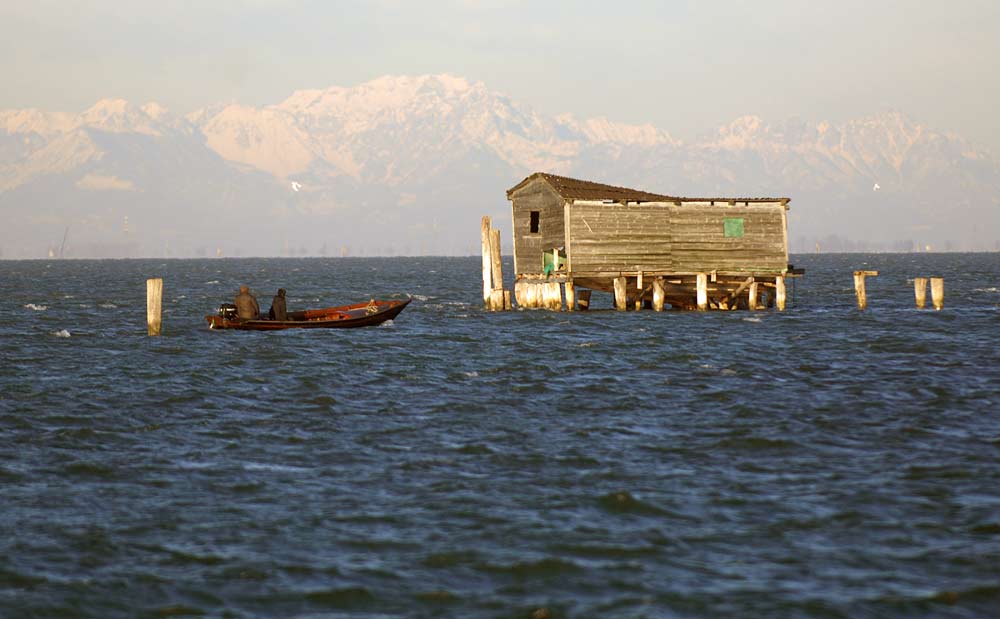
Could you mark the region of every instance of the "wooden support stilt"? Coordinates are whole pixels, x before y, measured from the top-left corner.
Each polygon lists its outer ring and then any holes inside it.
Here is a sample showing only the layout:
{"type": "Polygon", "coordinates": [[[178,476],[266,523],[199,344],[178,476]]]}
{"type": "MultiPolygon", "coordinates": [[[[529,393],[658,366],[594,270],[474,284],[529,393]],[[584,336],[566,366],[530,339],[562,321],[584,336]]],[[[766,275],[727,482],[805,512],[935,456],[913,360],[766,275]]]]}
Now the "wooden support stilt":
{"type": "Polygon", "coordinates": [[[502,311],[504,307],[504,291],[501,289],[495,289],[491,291],[488,306],[489,311],[502,311]]]}
{"type": "Polygon", "coordinates": [[[147,287],[147,324],[149,336],[159,336],[161,333],[162,321],[162,298],[163,282],[162,278],[151,278],[146,281],[147,287]]]}
{"type": "Polygon", "coordinates": [[[878,271],[854,271],[854,281],[858,310],[865,310],[867,306],[866,283],[865,278],[869,276],[878,276],[878,271]]]}
{"type": "Polygon", "coordinates": [[[530,291],[531,283],[520,281],[515,284],[515,299],[519,307],[528,308],[530,307],[530,291]]]}
{"type": "Polygon", "coordinates": [[[932,299],[933,306],[935,310],[940,310],[943,308],[944,300],[944,279],[939,277],[932,277],[930,279],[932,299]]]}
{"type": "Polygon", "coordinates": [[[625,311],[627,308],[627,281],[625,277],[617,277],[614,281],[615,307],[618,311],[625,311]]]}
{"type": "Polygon", "coordinates": [[[654,279],[652,286],[652,309],[655,311],[663,311],[665,302],[665,288],[662,276],[654,279]]]}
{"type": "Polygon", "coordinates": [[[511,290],[503,290],[503,307],[504,311],[511,311],[512,309],[511,290]]]}
{"type": "Polygon", "coordinates": [[[777,276],[775,280],[775,300],[778,311],[784,311],[786,307],[786,295],[785,280],[783,276],[777,276]]]}
{"type": "Polygon", "coordinates": [[[524,307],[532,309],[539,307],[540,285],[535,283],[526,283],[524,286],[524,296],[525,300],[524,307]]]}
{"type": "Polygon", "coordinates": [[[548,301],[549,299],[548,309],[555,311],[562,311],[563,309],[562,288],[559,282],[551,282],[546,285],[548,289],[548,301]]]}
{"type": "Polygon", "coordinates": [[[490,232],[491,224],[491,220],[489,216],[483,216],[481,222],[482,265],[483,293],[483,300],[485,305],[489,308],[490,295],[493,289],[492,280],[491,247],[491,236],[490,232]]]}
{"type": "Polygon", "coordinates": [[[755,281],[749,285],[748,298],[748,309],[752,311],[758,309],[758,283],[755,281]]]}
{"type": "Polygon", "coordinates": [[[708,281],[708,275],[705,273],[698,273],[696,281],[696,293],[697,309],[703,311],[708,309],[707,285],[708,281]]]}
{"type": "Polygon", "coordinates": [[[568,311],[576,311],[576,304],[575,287],[572,281],[569,280],[565,282],[564,286],[566,305],[568,311]]]}
{"type": "Polygon", "coordinates": [[[578,307],[580,311],[586,311],[589,309],[592,290],[584,289],[577,292],[577,301],[578,307]]]}
{"type": "Polygon", "coordinates": [[[926,296],[928,280],[927,278],[918,277],[914,279],[914,284],[915,300],[917,309],[924,309],[926,305],[926,296]]]}

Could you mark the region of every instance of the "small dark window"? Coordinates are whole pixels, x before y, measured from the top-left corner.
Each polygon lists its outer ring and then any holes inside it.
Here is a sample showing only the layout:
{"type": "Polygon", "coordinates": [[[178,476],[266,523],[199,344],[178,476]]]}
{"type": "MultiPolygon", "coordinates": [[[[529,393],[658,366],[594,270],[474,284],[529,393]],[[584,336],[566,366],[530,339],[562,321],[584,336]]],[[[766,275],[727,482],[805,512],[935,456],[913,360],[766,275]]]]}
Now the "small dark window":
{"type": "Polygon", "coordinates": [[[540,211],[530,211],[530,233],[539,233],[539,221],[540,211]]]}

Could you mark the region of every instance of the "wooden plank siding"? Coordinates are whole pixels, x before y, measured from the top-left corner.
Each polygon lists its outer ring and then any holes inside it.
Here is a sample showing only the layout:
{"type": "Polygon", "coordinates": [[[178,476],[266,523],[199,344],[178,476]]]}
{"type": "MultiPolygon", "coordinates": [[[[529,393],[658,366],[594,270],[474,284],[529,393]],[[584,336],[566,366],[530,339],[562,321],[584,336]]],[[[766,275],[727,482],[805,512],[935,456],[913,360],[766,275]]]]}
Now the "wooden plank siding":
{"type": "Polygon", "coordinates": [[[543,181],[537,181],[519,191],[517,197],[512,200],[513,214],[513,231],[515,246],[515,274],[532,273],[541,273],[543,269],[542,256],[544,251],[557,247],[565,247],[564,210],[564,199],[543,181]],[[539,233],[530,233],[530,211],[539,211],[539,233]]]}
{"type": "Polygon", "coordinates": [[[664,203],[644,203],[627,205],[577,202],[568,206],[570,261],[572,273],[672,270],[672,255],[669,208],[664,203]]]}
{"type": "Polygon", "coordinates": [[[726,206],[697,205],[684,204],[671,208],[671,223],[673,243],[674,270],[678,272],[709,272],[713,270],[736,272],[783,272],[787,267],[788,260],[785,233],[784,205],[779,203],[726,206]],[[744,235],[738,238],[727,238],[724,234],[724,222],[725,218],[742,218],[744,235]]]}
{"type": "Polygon", "coordinates": [[[783,205],[717,206],[664,203],[610,204],[576,202],[568,207],[570,262],[573,276],[601,273],[643,271],[689,273],[718,271],[735,272],[782,272],[788,266],[783,205]],[[727,218],[743,218],[744,234],[739,238],[725,238],[723,221],[727,218]]]}

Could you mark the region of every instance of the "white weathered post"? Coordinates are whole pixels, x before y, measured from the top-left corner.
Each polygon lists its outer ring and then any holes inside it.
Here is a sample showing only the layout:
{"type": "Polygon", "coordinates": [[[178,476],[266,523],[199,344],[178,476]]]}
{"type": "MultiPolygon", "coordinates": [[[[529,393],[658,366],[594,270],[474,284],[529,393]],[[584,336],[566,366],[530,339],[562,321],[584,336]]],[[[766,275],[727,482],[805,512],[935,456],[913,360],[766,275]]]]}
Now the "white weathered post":
{"type": "Polygon", "coordinates": [[[637,275],[636,285],[637,287],[637,291],[635,299],[635,310],[638,311],[642,309],[642,300],[644,284],[644,279],[643,272],[640,270],[637,275]]]}
{"type": "Polygon", "coordinates": [[[533,308],[537,307],[537,284],[529,282],[525,282],[523,285],[523,296],[524,300],[522,305],[527,308],[533,308]]]}
{"type": "Polygon", "coordinates": [[[777,276],[775,280],[775,302],[776,306],[779,311],[784,311],[786,307],[786,293],[785,280],[784,276],[777,276]]]}
{"type": "Polygon", "coordinates": [[[625,311],[627,308],[627,281],[625,277],[617,277],[614,281],[615,306],[617,311],[625,311]]]}
{"type": "Polygon", "coordinates": [[[943,308],[944,300],[944,279],[940,277],[932,277],[930,279],[932,298],[932,302],[935,310],[940,310],[943,308]]]}
{"type": "Polygon", "coordinates": [[[500,289],[495,289],[491,291],[488,306],[489,311],[502,311],[504,308],[504,290],[500,289]]]}
{"type": "Polygon", "coordinates": [[[492,282],[492,273],[490,241],[490,236],[491,220],[489,216],[483,216],[481,223],[482,263],[483,293],[483,300],[485,305],[489,308],[490,295],[493,289],[492,282]]]}
{"type": "Polygon", "coordinates": [[[162,321],[162,298],[163,282],[162,278],[151,278],[146,281],[147,287],[147,327],[149,336],[159,336],[161,333],[162,321]]]}
{"type": "Polygon", "coordinates": [[[525,298],[525,294],[527,291],[527,285],[521,280],[514,281],[514,299],[519,307],[527,307],[527,301],[525,298]]]}
{"type": "Polygon", "coordinates": [[[663,311],[665,303],[665,285],[662,277],[657,277],[653,280],[652,289],[652,306],[654,311],[663,311]]]}
{"type": "Polygon", "coordinates": [[[707,310],[708,306],[707,288],[708,278],[707,273],[698,273],[696,280],[696,296],[698,310],[707,310]]]}
{"type": "Polygon", "coordinates": [[[857,302],[859,310],[865,310],[867,306],[866,283],[865,279],[869,276],[878,276],[878,271],[854,271],[854,280],[857,302]]]}
{"type": "Polygon", "coordinates": [[[755,281],[750,284],[748,294],[748,310],[758,310],[758,283],[755,281]]]}
{"type": "Polygon", "coordinates": [[[926,305],[926,296],[928,280],[927,278],[918,277],[914,279],[914,284],[915,300],[917,309],[924,309],[926,305]]]}
{"type": "Polygon", "coordinates": [[[490,229],[490,236],[491,275],[492,283],[492,289],[494,292],[500,289],[501,293],[496,304],[491,300],[492,307],[490,309],[496,311],[503,311],[502,293],[503,287],[503,281],[501,255],[501,246],[500,233],[499,229],[490,229]]]}
{"type": "Polygon", "coordinates": [[[567,280],[564,285],[566,305],[568,311],[576,311],[576,303],[575,288],[574,284],[571,280],[567,280]]]}
{"type": "Polygon", "coordinates": [[[547,284],[548,289],[549,308],[553,311],[562,311],[563,309],[562,288],[559,282],[551,282],[547,284]]]}

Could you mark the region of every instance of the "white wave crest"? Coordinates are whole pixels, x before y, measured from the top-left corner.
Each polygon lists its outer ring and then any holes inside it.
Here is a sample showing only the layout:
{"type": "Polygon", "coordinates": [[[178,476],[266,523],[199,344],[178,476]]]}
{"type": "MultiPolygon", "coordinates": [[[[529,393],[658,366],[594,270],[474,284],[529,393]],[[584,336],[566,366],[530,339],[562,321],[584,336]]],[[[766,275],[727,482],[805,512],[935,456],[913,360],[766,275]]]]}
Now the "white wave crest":
{"type": "Polygon", "coordinates": [[[36,311],[43,311],[47,310],[47,305],[37,305],[33,303],[24,304],[24,308],[36,311]]]}
{"type": "Polygon", "coordinates": [[[991,287],[989,288],[981,288],[973,289],[973,292],[986,292],[995,293],[1000,292],[1000,290],[996,287],[991,287]]]}
{"type": "Polygon", "coordinates": [[[65,329],[63,329],[58,331],[52,332],[52,335],[62,338],[67,338],[71,337],[71,335],[69,331],[65,329]]]}
{"type": "Polygon", "coordinates": [[[288,472],[297,473],[309,472],[311,470],[307,468],[285,465],[261,463],[251,463],[244,463],[244,469],[250,471],[288,472]]]}
{"type": "Polygon", "coordinates": [[[112,303],[103,303],[99,305],[99,307],[107,309],[113,309],[118,307],[118,306],[112,303]]]}

